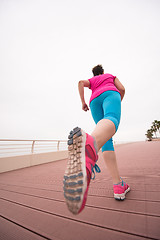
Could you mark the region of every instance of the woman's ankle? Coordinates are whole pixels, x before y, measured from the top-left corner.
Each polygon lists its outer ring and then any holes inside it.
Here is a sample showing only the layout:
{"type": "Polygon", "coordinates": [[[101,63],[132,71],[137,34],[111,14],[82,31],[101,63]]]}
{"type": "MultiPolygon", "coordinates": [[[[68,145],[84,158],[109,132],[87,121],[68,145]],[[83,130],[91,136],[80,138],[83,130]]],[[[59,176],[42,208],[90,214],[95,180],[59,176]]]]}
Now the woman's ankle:
{"type": "Polygon", "coordinates": [[[118,185],[118,184],[122,183],[122,182],[121,178],[116,178],[118,179],[114,179],[113,182],[114,185],[118,185]]]}

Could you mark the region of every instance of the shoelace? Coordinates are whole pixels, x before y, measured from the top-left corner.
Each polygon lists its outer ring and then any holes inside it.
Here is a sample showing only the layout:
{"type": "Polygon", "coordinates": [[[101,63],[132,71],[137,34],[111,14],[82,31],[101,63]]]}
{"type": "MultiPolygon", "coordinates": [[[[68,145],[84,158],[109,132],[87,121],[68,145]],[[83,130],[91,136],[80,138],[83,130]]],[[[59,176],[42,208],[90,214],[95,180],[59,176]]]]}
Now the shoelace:
{"type": "Polygon", "coordinates": [[[121,177],[119,178],[123,181],[113,185],[119,185],[120,183],[121,186],[125,186],[123,185],[126,184],[122,179],[121,177]]]}
{"type": "Polygon", "coordinates": [[[91,179],[93,179],[94,180],[95,179],[95,171],[98,173],[100,173],[101,172],[101,170],[99,167],[96,163],[95,166],[93,167],[93,165],[92,165],[92,174],[94,174],[94,176],[92,177],[92,175],[91,175],[91,179]],[[94,171],[94,170],[96,170],[94,171]]]}

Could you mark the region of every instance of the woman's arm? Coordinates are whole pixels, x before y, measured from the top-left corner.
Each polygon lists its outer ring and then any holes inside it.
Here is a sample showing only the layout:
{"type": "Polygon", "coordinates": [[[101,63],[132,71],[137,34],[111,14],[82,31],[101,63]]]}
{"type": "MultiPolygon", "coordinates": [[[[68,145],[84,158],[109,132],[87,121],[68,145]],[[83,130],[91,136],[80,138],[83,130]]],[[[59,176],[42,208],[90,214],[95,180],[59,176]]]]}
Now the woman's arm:
{"type": "Polygon", "coordinates": [[[88,106],[85,101],[84,94],[84,87],[86,87],[90,88],[90,82],[87,80],[82,80],[78,82],[78,88],[82,104],[82,109],[85,111],[89,110],[88,106]]]}
{"type": "Polygon", "coordinates": [[[114,81],[114,83],[116,87],[120,92],[121,96],[121,102],[125,94],[125,88],[124,87],[117,77],[116,77],[114,81]]]}

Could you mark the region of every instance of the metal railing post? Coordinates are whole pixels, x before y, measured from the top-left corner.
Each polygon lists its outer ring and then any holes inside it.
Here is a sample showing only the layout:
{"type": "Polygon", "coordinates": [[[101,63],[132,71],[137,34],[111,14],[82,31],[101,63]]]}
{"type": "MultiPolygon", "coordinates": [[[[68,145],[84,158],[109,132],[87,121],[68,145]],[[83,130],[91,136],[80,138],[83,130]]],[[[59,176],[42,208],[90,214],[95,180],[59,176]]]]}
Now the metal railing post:
{"type": "Polygon", "coordinates": [[[57,144],[57,151],[59,151],[59,147],[60,141],[58,141],[57,144]]]}
{"type": "Polygon", "coordinates": [[[35,140],[33,140],[31,152],[33,155],[34,151],[35,140]]]}

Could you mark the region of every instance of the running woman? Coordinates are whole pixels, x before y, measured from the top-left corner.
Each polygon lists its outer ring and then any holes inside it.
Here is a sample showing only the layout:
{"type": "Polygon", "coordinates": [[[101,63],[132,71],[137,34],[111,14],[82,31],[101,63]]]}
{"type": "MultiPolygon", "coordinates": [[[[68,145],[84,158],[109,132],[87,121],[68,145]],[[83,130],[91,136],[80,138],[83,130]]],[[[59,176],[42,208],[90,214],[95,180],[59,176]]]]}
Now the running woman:
{"type": "Polygon", "coordinates": [[[68,137],[68,152],[69,158],[64,176],[64,196],[69,210],[74,214],[78,214],[84,209],[86,201],[90,182],[95,176],[95,171],[99,172],[101,171],[96,163],[98,159],[98,151],[102,148],[103,157],[106,164],[111,175],[113,182],[114,198],[117,200],[124,200],[126,194],[130,189],[129,185],[123,181],[120,177],[115,154],[112,137],[117,130],[120,122],[121,112],[121,102],[125,93],[125,89],[124,87],[117,77],[110,74],[105,74],[102,65],[97,65],[92,70],[94,76],[91,79],[79,81],[78,86],[80,96],[82,104],[82,109],[87,112],[89,108],[85,101],[84,94],[84,86],[92,90],[90,101],[90,107],[93,118],[96,124],[95,130],[90,135],[86,133],[79,127],[74,128],[70,133],[68,137]]]}

